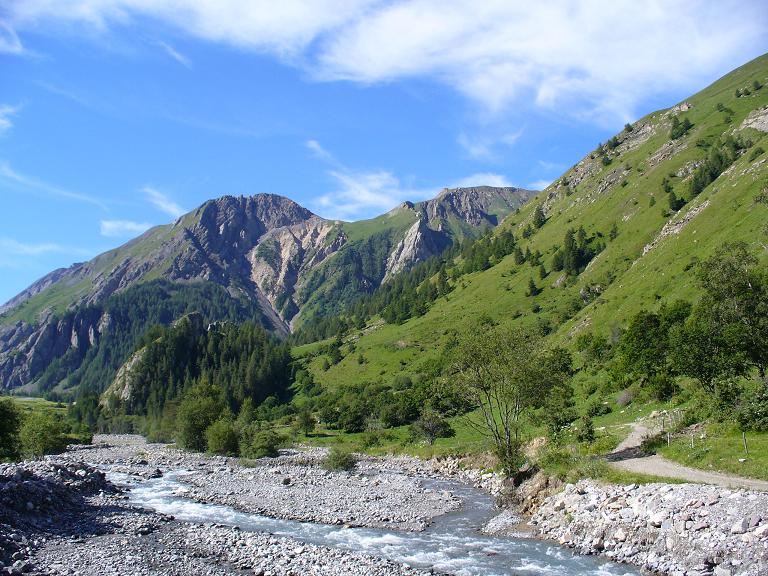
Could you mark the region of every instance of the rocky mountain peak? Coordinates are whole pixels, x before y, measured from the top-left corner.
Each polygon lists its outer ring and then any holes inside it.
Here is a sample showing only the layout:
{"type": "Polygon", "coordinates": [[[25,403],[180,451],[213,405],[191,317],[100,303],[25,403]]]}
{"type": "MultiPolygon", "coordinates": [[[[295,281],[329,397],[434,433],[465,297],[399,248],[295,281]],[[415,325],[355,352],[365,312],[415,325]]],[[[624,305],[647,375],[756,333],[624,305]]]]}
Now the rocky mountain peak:
{"type": "Polygon", "coordinates": [[[206,202],[193,212],[198,224],[193,228],[193,232],[204,232],[208,240],[215,241],[213,246],[221,246],[235,242],[245,241],[251,245],[269,230],[304,222],[315,216],[312,212],[287,198],[272,194],[259,194],[252,196],[225,196],[206,202]]]}
{"type": "Polygon", "coordinates": [[[519,206],[536,193],[522,188],[507,187],[477,186],[473,187],[445,188],[436,198],[419,204],[429,222],[443,221],[451,216],[468,225],[473,227],[498,224],[498,219],[495,214],[500,207],[519,206]]]}

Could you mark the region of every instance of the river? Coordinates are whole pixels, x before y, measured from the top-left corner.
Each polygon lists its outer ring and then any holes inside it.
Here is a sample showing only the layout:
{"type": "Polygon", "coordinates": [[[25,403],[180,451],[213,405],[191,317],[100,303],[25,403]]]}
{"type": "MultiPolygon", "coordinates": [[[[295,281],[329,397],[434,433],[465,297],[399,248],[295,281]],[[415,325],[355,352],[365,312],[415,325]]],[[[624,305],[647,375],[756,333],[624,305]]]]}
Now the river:
{"type": "Polygon", "coordinates": [[[462,505],[458,510],[436,518],[434,523],[423,532],[400,532],[391,530],[364,528],[345,528],[341,526],[277,519],[238,511],[227,506],[197,502],[185,496],[184,471],[169,471],[161,478],[139,481],[118,473],[107,474],[114,483],[130,487],[129,497],[132,503],[189,522],[212,523],[236,526],[245,531],[260,531],[294,538],[307,543],[366,553],[421,568],[464,576],[484,575],[559,576],[639,576],[640,572],[633,567],[618,564],[592,556],[581,556],[553,543],[527,537],[490,536],[481,533],[480,529],[497,511],[490,496],[479,490],[454,481],[423,479],[425,487],[437,490],[449,490],[462,500],[462,505]]]}

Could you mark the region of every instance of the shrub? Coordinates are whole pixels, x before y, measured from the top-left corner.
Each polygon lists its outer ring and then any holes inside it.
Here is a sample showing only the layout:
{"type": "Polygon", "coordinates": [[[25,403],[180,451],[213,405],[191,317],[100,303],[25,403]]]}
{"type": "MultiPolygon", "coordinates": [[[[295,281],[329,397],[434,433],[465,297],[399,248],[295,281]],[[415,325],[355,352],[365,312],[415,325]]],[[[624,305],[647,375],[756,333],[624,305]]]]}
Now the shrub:
{"type": "Polygon", "coordinates": [[[762,389],[756,391],[748,397],[741,407],[737,415],[737,419],[741,429],[762,432],[768,431],[768,389],[762,386],[762,389]]]}
{"type": "Polygon", "coordinates": [[[49,414],[39,413],[33,413],[25,419],[20,429],[19,435],[23,454],[28,457],[38,458],[46,454],[58,453],[63,451],[67,444],[67,439],[64,435],[64,425],[49,414]]]}
{"type": "Polygon", "coordinates": [[[355,456],[350,452],[338,447],[333,447],[323,461],[323,465],[327,470],[336,471],[349,471],[354,470],[357,464],[355,456]]]}
{"type": "Polygon", "coordinates": [[[237,455],[239,451],[238,444],[238,437],[231,419],[223,418],[218,420],[208,427],[205,433],[208,452],[216,454],[231,456],[237,455]]]}
{"type": "Polygon", "coordinates": [[[749,162],[752,162],[765,152],[765,151],[762,147],[758,146],[751,152],[749,158],[749,162]]]}
{"type": "Polygon", "coordinates": [[[448,421],[443,418],[439,413],[431,409],[427,409],[422,412],[420,417],[410,426],[410,434],[412,438],[421,438],[426,440],[431,446],[437,438],[445,438],[454,436],[455,432],[448,421]]]}
{"type": "Polygon", "coordinates": [[[19,431],[22,423],[22,416],[17,406],[11,398],[2,398],[0,401],[0,460],[14,459],[17,458],[21,450],[19,435],[19,431]]]}
{"type": "Polygon", "coordinates": [[[296,430],[307,436],[315,430],[316,425],[316,421],[312,413],[309,409],[304,409],[296,415],[295,426],[296,430]]]}
{"type": "Polygon", "coordinates": [[[589,417],[596,417],[608,414],[611,412],[611,407],[607,404],[602,403],[598,400],[593,400],[587,407],[586,412],[589,417]]]}
{"type": "Polygon", "coordinates": [[[207,446],[205,430],[219,418],[222,408],[220,401],[213,396],[213,391],[205,389],[205,386],[190,391],[181,402],[176,419],[177,434],[176,439],[181,447],[190,450],[201,452],[205,450],[207,446]]]}
{"type": "Polygon", "coordinates": [[[678,117],[674,117],[672,121],[672,126],[670,132],[670,138],[674,140],[674,139],[678,139],[685,135],[693,126],[691,122],[687,117],[681,122],[678,117]]]}
{"type": "Polygon", "coordinates": [[[361,434],[359,444],[362,449],[366,449],[380,445],[382,441],[382,435],[380,430],[369,429],[361,434]]]}
{"type": "Polygon", "coordinates": [[[579,442],[592,443],[596,437],[593,423],[591,417],[585,413],[581,418],[576,431],[576,438],[579,442]]]}
{"type": "Polygon", "coordinates": [[[250,443],[243,449],[241,446],[241,454],[246,457],[252,458],[277,457],[278,449],[284,439],[273,430],[267,429],[255,433],[250,443]]]}

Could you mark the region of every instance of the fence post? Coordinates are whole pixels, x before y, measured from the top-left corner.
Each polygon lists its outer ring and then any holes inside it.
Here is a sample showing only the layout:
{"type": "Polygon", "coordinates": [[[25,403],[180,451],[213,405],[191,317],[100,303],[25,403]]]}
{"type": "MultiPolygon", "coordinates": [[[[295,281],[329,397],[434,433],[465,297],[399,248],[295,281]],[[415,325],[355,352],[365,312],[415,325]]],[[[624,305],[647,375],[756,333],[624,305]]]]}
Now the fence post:
{"type": "Polygon", "coordinates": [[[746,435],[744,431],[742,431],[742,435],[744,451],[747,456],[748,454],[748,447],[747,442],[746,435]]]}

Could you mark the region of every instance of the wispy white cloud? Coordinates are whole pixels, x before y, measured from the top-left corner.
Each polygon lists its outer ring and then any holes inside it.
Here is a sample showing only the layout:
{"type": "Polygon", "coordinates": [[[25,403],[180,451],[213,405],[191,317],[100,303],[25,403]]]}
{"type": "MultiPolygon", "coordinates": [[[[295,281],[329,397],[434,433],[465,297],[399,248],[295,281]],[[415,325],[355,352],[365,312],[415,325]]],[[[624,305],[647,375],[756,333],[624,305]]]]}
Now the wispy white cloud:
{"type": "Polygon", "coordinates": [[[540,191],[548,187],[554,180],[548,179],[540,179],[535,181],[528,184],[528,189],[540,191]]]}
{"type": "Polygon", "coordinates": [[[107,237],[120,237],[137,235],[142,233],[149,229],[152,225],[150,223],[125,220],[100,220],[100,234],[107,237]]]}
{"type": "Polygon", "coordinates": [[[502,148],[509,148],[513,147],[523,134],[525,129],[521,128],[513,132],[509,132],[496,135],[489,133],[489,128],[484,128],[482,134],[472,137],[462,132],[457,139],[458,143],[471,158],[482,160],[496,160],[502,148]]]}
{"type": "Polygon", "coordinates": [[[0,250],[5,254],[15,256],[38,256],[50,254],[66,254],[78,257],[83,256],[90,256],[93,252],[90,250],[53,243],[23,243],[14,239],[2,237],[0,240],[0,250]]]}
{"type": "Polygon", "coordinates": [[[6,23],[0,20],[0,54],[11,54],[18,55],[24,53],[24,48],[14,29],[6,23]]]}
{"type": "Polygon", "coordinates": [[[554,0],[536,3],[501,0],[402,0],[395,2],[370,0],[256,0],[249,1],[148,0],[28,0],[12,3],[6,10],[6,23],[0,44],[12,52],[22,50],[16,31],[28,29],[44,30],[46,24],[70,24],[73,31],[89,26],[105,34],[114,25],[124,26],[144,18],[154,19],[196,38],[273,55],[284,62],[307,70],[314,79],[327,81],[344,80],[368,84],[427,77],[460,92],[487,112],[499,114],[521,104],[539,107],[557,115],[615,123],[633,119],[638,102],[658,94],[691,89],[740,63],[765,51],[768,32],[768,12],[761,1],[724,0],[708,3],[705,10],[697,0],[554,0]]]}
{"type": "Polygon", "coordinates": [[[386,170],[372,171],[349,171],[341,172],[332,169],[328,174],[336,182],[336,189],[332,192],[325,194],[314,199],[313,206],[321,215],[331,219],[352,220],[375,216],[391,209],[407,200],[417,201],[426,199],[436,195],[437,189],[420,189],[404,186],[398,177],[386,170]]]}
{"type": "Polygon", "coordinates": [[[400,179],[389,170],[354,170],[347,167],[328,151],[316,140],[308,140],[305,144],[312,154],[330,166],[327,172],[334,184],[334,190],[311,200],[311,207],[322,216],[332,219],[351,220],[373,216],[389,210],[407,200],[420,200],[432,197],[437,191],[433,189],[419,189],[403,185],[400,179]]]}
{"type": "Polygon", "coordinates": [[[469,0],[446,3],[441,0],[412,0],[384,5],[334,34],[319,56],[321,74],[327,79],[341,79],[369,83],[390,81],[408,77],[428,76],[446,83],[493,113],[507,109],[514,102],[525,99],[558,114],[620,119],[631,117],[639,100],[659,92],[687,86],[750,56],[755,57],[765,50],[768,15],[761,3],[724,0],[702,10],[696,0],[619,0],[609,3],[599,0],[557,0],[540,4],[492,0],[480,3],[469,0]]]}
{"type": "Polygon", "coordinates": [[[165,194],[149,186],[145,186],[142,190],[152,204],[161,211],[174,218],[177,218],[186,213],[187,211],[165,194]]]}
{"type": "MultiPolygon", "coordinates": [[[[390,171],[384,170],[361,171],[348,168],[316,140],[309,140],[304,143],[312,154],[326,162],[330,167],[327,173],[335,185],[335,190],[312,199],[311,207],[321,215],[331,219],[350,220],[374,216],[390,210],[407,200],[418,201],[432,198],[439,193],[441,187],[417,187],[404,185],[398,177],[390,171]]],[[[484,186],[505,187],[514,186],[505,175],[489,172],[471,174],[452,182],[449,187],[463,187],[484,186]]]]}
{"type": "Polygon", "coordinates": [[[276,2],[269,0],[252,0],[245,2],[238,0],[152,0],[71,0],[64,2],[53,2],[49,0],[26,0],[12,4],[8,11],[11,22],[19,29],[50,21],[75,25],[86,25],[99,31],[107,31],[112,24],[124,25],[142,17],[154,18],[184,31],[194,37],[250,50],[274,53],[286,59],[294,58],[321,35],[355,19],[368,7],[380,0],[283,0],[276,2]]]}
{"type": "Polygon", "coordinates": [[[47,183],[15,171],[11,167],[7,162],[0,161],[0,180],[4,180],[8,184],[18,187],[31,192],[85,203],[93,205],[105,210],[107,210],[106,204],[100,199],[88,195],[70,191],[47,183]]]}
{"type": "Polygon", "coordinates": [[[164,49],[165,52],[173,59],[187,68],[191,70],[192,68],[192,63],[190,59],[175,49],[174,47],[167,43],[162,41],[158,41],[157,44],[164,49]]]}
{"type": "Polygon", "coordinates": [[[16,115],[20,108],[19,106],[0,105],[0,134],[2,134],[10,129],[13,125],[11,118],[16,115]]]}
{"type": "Polygon", "coordinates": [[[505,187],[510,187],[515,186],[504,175],[493,173],[476,173],[461,179],[453,183],[452,187],[471,187],[482,186],[505,187]]]}
{"type": "Polygon", "coordinates": [[[323,148],[321,144],[317,140],[312,139],[305,141],[305,146],[318,158],[327,161],[331,161],[335,162],[333,155],[323,148]]]}

